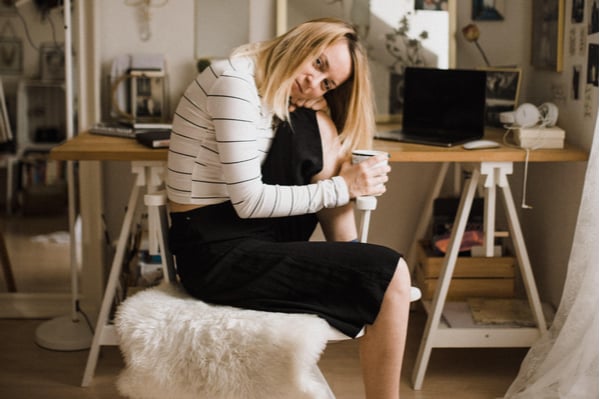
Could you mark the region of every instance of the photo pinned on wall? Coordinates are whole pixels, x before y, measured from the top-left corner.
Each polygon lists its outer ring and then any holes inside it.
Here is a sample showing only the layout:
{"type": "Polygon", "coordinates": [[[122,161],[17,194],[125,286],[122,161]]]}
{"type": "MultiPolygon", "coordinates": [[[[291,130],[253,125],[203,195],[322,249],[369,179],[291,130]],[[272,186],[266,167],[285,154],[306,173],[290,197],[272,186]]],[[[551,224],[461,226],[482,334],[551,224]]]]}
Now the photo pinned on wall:
{"type": "Polygon", "coordinates": [[[63,47],[60,43],[43,43],[40,48],[40,76],[42,81],[63,81],[65,78],[65,59],[63,47]]]}
{"type": "Polygon", "coordinates": [[[448,0],[415,0],[415,4],[414,8],[415,10],[436,11],[448,11],[448,0]]]}
{"type": "Polygon", "coordinates": [[[499,117],[501,112],[506,112],[514,110],[518,102],[521,79],[521,70],[518,68],[483,68],[482,70],[486,71],[486,111],[485,120],[487,126],[503,127],[499,117]]]}
{"type": "Polygon", "coordinates": [[[600,32],[599,31],[599,0],[591,0],[588,28],[588,34],[592,34],[600,32]]]}
{"type": "Polygon", "coordinates": [[[472,19],[476,20],[499,21],[504,20],[504,0],[472,0],[472,19]]]}
{"type": "Polygon", "coordinates": [[[565,0],[533,0],[533,12],[532,25],[533,29],[532,42],[532,64],[535,68],[555,71],[560,73],[563,69],[563,41],[565,6],[565,0]]]}
{"type": "Polygon", "coordinates": [[[576,51],[577,33],[575,27],[571,27],[569,31],[568,40],[568,55],[570,56],[574,56],[576,51]]]}
{"type": "Polygon", "coordinates": [[[572,85],[571,89],[572,97],[573,100],[579,100],[580,98],[580,88],[581,76],[582,66],[580,65],[573,65],[572,70],[572,85]]]}
{"type": "Polygon", "coordinates": [[[583,104],[584,116],[586,118],[590,118],[597,115],[597,100],[598,95],[597,90],[593,90],[593,86],[589,85],[585,85],[583,93],[584,95],[584,100],[583,104]]]}
{"type": "Polygon", "coordinates": [[[587,83],[592,85],[598,87],[598,81],[599,53],[599,48],[598,44],[589,44],[588,49],[588,54],[587,77],[587,83]]]}
{"type": "Polygon", "coordinates": [[[22,42],[19,38],[9,37],[0,37],[0,74],[21,74],[23,70],[23,47],[22,42]]]}
{"type": "Polygon", "coordinates": [[[585,26],[581,26],[579,32],[577,46],[577,56],[584,57],[587,45],[587,29],[585,26]]]}
{"type": "Polygon", "coordinates": [[[574,24],[583,22],[584,14],[584,0],[573,0],[572,4],[571,15],[571,22],[574,24]]]}

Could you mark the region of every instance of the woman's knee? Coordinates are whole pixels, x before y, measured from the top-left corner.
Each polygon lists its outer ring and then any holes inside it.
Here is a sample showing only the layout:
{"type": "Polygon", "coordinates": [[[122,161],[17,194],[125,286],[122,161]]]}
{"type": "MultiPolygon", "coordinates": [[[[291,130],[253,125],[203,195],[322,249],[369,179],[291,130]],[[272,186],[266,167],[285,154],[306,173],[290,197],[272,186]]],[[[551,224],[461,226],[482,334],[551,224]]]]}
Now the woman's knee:
{"type": "Polygon", "coordinates": [[[402,256],[398,262],[396,269],[388,288],[388,292],[391,294],[399,295],[403,297],[410,297],[411,283],[410,272],[407,264],[404,258],[402,256]]]}

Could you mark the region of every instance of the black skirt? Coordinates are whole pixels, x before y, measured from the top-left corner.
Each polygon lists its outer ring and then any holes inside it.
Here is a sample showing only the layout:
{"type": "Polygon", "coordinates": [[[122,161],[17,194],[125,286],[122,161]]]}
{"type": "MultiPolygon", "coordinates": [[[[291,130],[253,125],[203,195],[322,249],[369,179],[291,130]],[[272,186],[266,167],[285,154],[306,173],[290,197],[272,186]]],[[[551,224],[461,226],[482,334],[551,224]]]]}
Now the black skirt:
{"type": "MultiPolygon", "coordinates": [[[[364,325],[373,323],[379,311],[384,294],[394,273],[401,255],[391,249],[377,245],[348,242],[308,242],[318,222],[315,214],[279,218],[239,219],[230,201],[185,212],[171,214],[170,246],[176,257],[177,269],[182,285],[193,296],[210,303],[264,311],[317,314],[331,325],[349,336],[355,336],[364,325]]],[[[262,168],[264,182],[271,184],[301,185],[309,183],[312,177],[322,169],[322,153],[321,140],[314,111],[299,109],[292,114],[291,125],[283,122],[278,129],[271,148],[262,168]]]]}

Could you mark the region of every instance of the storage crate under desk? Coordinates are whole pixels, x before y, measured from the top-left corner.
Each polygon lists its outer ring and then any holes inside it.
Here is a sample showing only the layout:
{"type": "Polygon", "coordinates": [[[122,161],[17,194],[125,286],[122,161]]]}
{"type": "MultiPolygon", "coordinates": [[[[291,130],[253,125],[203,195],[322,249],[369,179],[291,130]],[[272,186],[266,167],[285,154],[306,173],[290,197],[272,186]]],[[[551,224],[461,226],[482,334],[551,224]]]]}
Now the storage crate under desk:
{"type": "MultiPolygon", "coordinates": [[[[509,298],[515,296],[515,289],[516,261],[515,257],[506,256],[498,257],[482,257],[458,256],[447,296],[447,300],[461,300],[471,297],[509,298]]],[[[427,300],[432,298],[437,287],[438,278],[443,267],[444,257],[436,255],[429,245],[428,241],[421,241],[418,246],[417,253],[417,264],[415,268],[415,283],[422,291],[423,299],[427,300]]]]}

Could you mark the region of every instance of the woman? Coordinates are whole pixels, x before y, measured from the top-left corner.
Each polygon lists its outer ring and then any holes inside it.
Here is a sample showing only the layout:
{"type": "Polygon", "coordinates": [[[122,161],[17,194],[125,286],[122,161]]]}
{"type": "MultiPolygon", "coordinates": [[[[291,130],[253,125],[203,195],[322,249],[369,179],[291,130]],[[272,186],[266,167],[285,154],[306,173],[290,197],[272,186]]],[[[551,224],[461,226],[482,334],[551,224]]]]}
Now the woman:
{"type": "Polygon", "coordinates": [[[167,186],[172,221],[170,245],[176,257],[181,283],[190,294],[207,302],[257,310],[316,314],[352,338],[366,325],[365,336],[361,338],[361,361],[367,398],[398,398],[400,373],[407,326],[410,280],[406,265],[399,253],[380,246],[355,243],[357,234],[351,200],[362,195],[378,195],[384,192],[389,166],[374,166],[383,160],[377,156],[355,166],[348,162],[351,149],[369,144],[374,130],[374,115],[366,56],[352,27],[340,20],[322,19],[304,23],[272,41],[241,47],[227,60],[216,62],[203,71],[186,90],[175,112],[169,152],[167,186]],[[327,242],[308,242],[317,222],[322,226],[327,242]]]}

